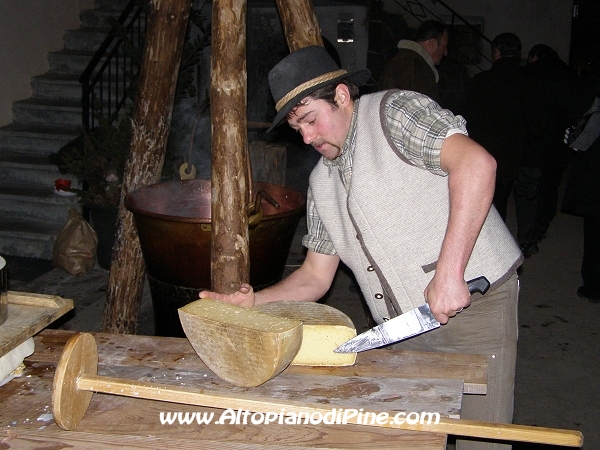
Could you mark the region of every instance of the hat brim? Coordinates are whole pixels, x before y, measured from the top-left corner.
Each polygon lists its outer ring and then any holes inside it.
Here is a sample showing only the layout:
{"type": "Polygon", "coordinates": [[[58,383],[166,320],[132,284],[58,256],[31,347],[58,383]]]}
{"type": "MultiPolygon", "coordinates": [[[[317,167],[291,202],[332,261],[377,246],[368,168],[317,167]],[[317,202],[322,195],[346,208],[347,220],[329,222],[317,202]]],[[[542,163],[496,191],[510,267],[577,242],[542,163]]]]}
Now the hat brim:
{"type": "Polygon", "coordinates": [[[271,125],[267,130],[267,133],[280,124],[292,109],[304,98],[313,92],[327,85],[337,83],[345,78],[359,87],[363,85],[369,80],[371,73],[369,69],[363,69],[355,71],[348,72],[335,78],[317,84],[301,92],[286,103],[278,112],[271,125]]]}

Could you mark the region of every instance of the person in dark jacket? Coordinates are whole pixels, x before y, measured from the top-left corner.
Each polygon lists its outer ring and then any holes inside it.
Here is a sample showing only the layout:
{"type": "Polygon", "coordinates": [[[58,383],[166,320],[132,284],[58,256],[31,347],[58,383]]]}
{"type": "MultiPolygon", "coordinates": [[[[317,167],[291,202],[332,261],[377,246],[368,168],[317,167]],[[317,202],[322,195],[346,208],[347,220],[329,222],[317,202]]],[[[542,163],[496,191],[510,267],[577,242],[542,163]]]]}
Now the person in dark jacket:
{"type": "Polygon", "coordinates": [[[570,125],[573,119],[569,112],[569,103],[578,83],[576,75],[551,47],[545,44],[535,44],[529,52],[525,72],[540,90],[543,100],[543,109],[539,112],[544,118],[543,133],[526,140],[523,151],[521,167],[514,188],[514,194],[519,227],[518,234],[518,241],[526,258],[538,252],[538,244],[546,232],[556,213],[560,181],[569,159],[568,149],[563,141],[564,129],[570,125]]]}
{"type": "Polygon", "coordinates": [[[414,40],[400,40],[398,44],[398,53],[387,63],[378,85],[379,90],[397,89],[414,91],[426,95],[435,101],[440,103],[440,93],[438,84],[439,75],[435,66],[439,64],[443,57],[447,55],[447,47],[449,39],[447,28],[443,23],[433,20],[429,20],[422,23],[416,32],[414,40]]]}
{"type": "Polygon", "coordinates": [[[579,117],[583,116],[587,117],[587,122],[580,135],[573,140],[567,139],[568,146],[576,153],[572,166],[562,202],[561,212],[583,217],[583,226],[584,230],[583,245],[584,249],[581,270],[583,285],[578,288],[577,295],[588,300],[593,303],[600,303],[600,57],[594,61],[595,71],[583,85],[574,97],[574,104],[579,117]]]}
{"type": "Polygon", "coordinates": [[[530,79],[526,77],[520,65],[521,49],[520,39],[512,33],[502,33],[495,37],[491,45],[493,63],[491,69],[479,73],[474,76],[467,90],[464,102],[460,112],[467,121],[467,128],[470,136],[490,152],[497,161],[496,183],[493,203],[503,219],[506,220],[508,200],[520,167],[524,143],[528,139],[541,133],[543,126],[543,117],[540,113],[542,101],[538,91],[530,79]]]}
{"type": "Polygon", "coordinates": [[[531,248],[536,248],[538,243],[544,238],[552,220],[556,214],[558,202],[558,193],[563,174],[567,167],[570,160],[569,148],[563,142],[564,130],[578,117],[573,117],[569,104],[577,88],[579,81],[575,73],[566,63],[561,60],[553,49],[543,44],[536,44],[529,52],[526,72],[539,86],[542,90],[544,101],[543,113],[545,118],[545,123],[543,132],[539,137],[528,142],[530,160],[526,162],[531,167],[540,167],[541,175],[534,228],[527,245],[531,248]]]}

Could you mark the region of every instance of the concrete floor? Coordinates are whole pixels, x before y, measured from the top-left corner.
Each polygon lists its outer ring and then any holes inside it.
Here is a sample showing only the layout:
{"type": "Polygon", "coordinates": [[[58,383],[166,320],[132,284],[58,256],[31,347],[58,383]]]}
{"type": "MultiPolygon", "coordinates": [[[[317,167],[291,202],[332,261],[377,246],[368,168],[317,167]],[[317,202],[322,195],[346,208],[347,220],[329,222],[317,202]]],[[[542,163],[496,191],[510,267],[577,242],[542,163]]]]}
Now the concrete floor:
{"type": "MultiPolygon", "coordinates": [[[[576,291],[580,284],[579,272],[582,254],[582,219],[558,213],[546,237],[540,245],[540,252],[524,262],[520,271],[521,289],[519,315],[520,329],[516,383],[514,423],[579,430],[583,432],[585,440],[583,448],[587,450],[600,450],[600,384],[598,378],[600,359],[599,326],[600,306],[577,297],[576,291]]],[[[86,331],[100,331],[103,307],[109,272],[96,266],[92,271],[82,276],[74,277],[59,269],[55,269],[28,283],[13,281],[9,288],[14,290],[52,294],[75,300],[75,311],[54,325],[61,328],[86,331]]],[[[359,332],[367,330],[367,322],[359,296],[351,290],[351,278],[342,267],[325,302],[347,313],[353,320],[359,332]]],[[[151,298],[146,284],[138,328],[138,334],[154,334],[151,298]]],[[[288,272],[301,263],[304,253],[300,241],[306,227],[302,218],[288,258],[288,272]]],[[[516,444],[515,449],[554,449],[559,447],[516,444]]],[[[299,154],[291,158],[301,157],[309,171],[314,158],[299,154]]],[[[510,211],[508,226],[514,232],[514,212],[510,211]]],[[[305,189],[304,178],[296,188],[305,189]]]]}

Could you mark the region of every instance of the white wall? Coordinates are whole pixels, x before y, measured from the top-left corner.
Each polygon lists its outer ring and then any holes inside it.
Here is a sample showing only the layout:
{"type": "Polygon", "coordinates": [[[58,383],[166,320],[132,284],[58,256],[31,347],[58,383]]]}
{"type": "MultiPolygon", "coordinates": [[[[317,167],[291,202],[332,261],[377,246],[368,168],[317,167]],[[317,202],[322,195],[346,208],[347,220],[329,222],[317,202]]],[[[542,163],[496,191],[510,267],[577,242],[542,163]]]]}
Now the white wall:
{"type": "Polygon", "coordinates": [[[64,46],[63,37],[65,30],[80,28],[79,13],[81,9],[90,9],[93,5],[93,0],[0,0],[0,126],[12,123],[12,102],[31,97],[30,81],[32,76],[44,74],[49,68],[47,57],[48,52],[61,50],[64,46]]]}
{"type": "MultiPolygon", "coordinates": [[[[562,0],[443,0],[447,5],[462,17],[468,16],[483,17],[484,33],[490,40],[500,33],[507,32],[515,33],[521,39],[524,58],[534,44],[543,43],[555,49],[563,60],[568,63],[572,14],[572,1],[562,0]]],[[[385,9],[391,12],[400,13],[411,26],[415,26],[414,21],[392,0],[384,0],[385,9]]],[[[424,5],[441,16],[447,14],[443,8],[431,0],[421,0],[424,5]]],[[[489,46],[484,51],[490,52],[489,46]]],[[[402,3],[406,0],[397,0],[402,3]]]]}
{"type": "MultiPolygon", "coordinates": [[[[94,0],[0,0],[0,127],[12,121],[12,102],[31,97],[30,81],[32,76],[44,74],[48,69],[47,53],[63,49],[64,30],[80,28],[79,10],[92,8],[94,0]]],[[[512,31],[522,39],[524,56],[536,43],[545,43],[556,49],[563,60],[568,62],[570,37],[572,1],[564,0],[444,0],[447,4],[462,16],[480,16],[484,18],[484,34],[491,39],[501,32],[512,31]]],[[[439,14],[445,14],[439,5],[430,0],[422,0],[426,6],[439,14]]],[[[384,0],[387,11],[403,13],[393,0],[384,0]]],[[[416,26],[407,15],[402,14],[411,26],[416,26]]],[[[357,25],[361,22],[357,16],[357,25]]]]}

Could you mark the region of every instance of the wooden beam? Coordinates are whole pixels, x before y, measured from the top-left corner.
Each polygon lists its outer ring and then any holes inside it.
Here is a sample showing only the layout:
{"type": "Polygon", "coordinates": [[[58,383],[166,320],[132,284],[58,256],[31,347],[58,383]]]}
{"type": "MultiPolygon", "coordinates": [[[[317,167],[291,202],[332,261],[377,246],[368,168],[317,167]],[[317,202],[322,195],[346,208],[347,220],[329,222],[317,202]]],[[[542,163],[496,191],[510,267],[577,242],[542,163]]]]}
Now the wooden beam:
{"type": "Polygon", "coordinates": [[[144,55],[139,78],[139,86],[132,121],[133,134],[130,154],[126,163],[118,219],[116,241],[113,249],[107,296],[103,320],[103,331],[114,333],[135,333],[142,295],[145,267],[132,213],[124,207],[123,201],[128,192],[140,187],[159,182],[162,171],[170,127],[177,78],[192,4],[187,0],[152,0],[145,45],[144,55]]]}
{"type": "Polygon", "coordinates": [[[290,52],[309,46],[323,46],[323,42],[319,25],[315,15],[311,0],[276,0],[284,31],[285,36],[290,52]]]}
{"type": "Polygon", "coordinates": [[[246,57],[246,0],[214,0],[212,7],[212,50],[211,57],[212,71],[210,97],[212,140],[212,202],[211,206],[212,238],[211,267],[212,290],[224,293],[232,293],[238,290],[241,282],[249,282],[248,194],[250,189],[250,181],[248,175],[247,125],[246,106],[247,84],[246,57]]]}

